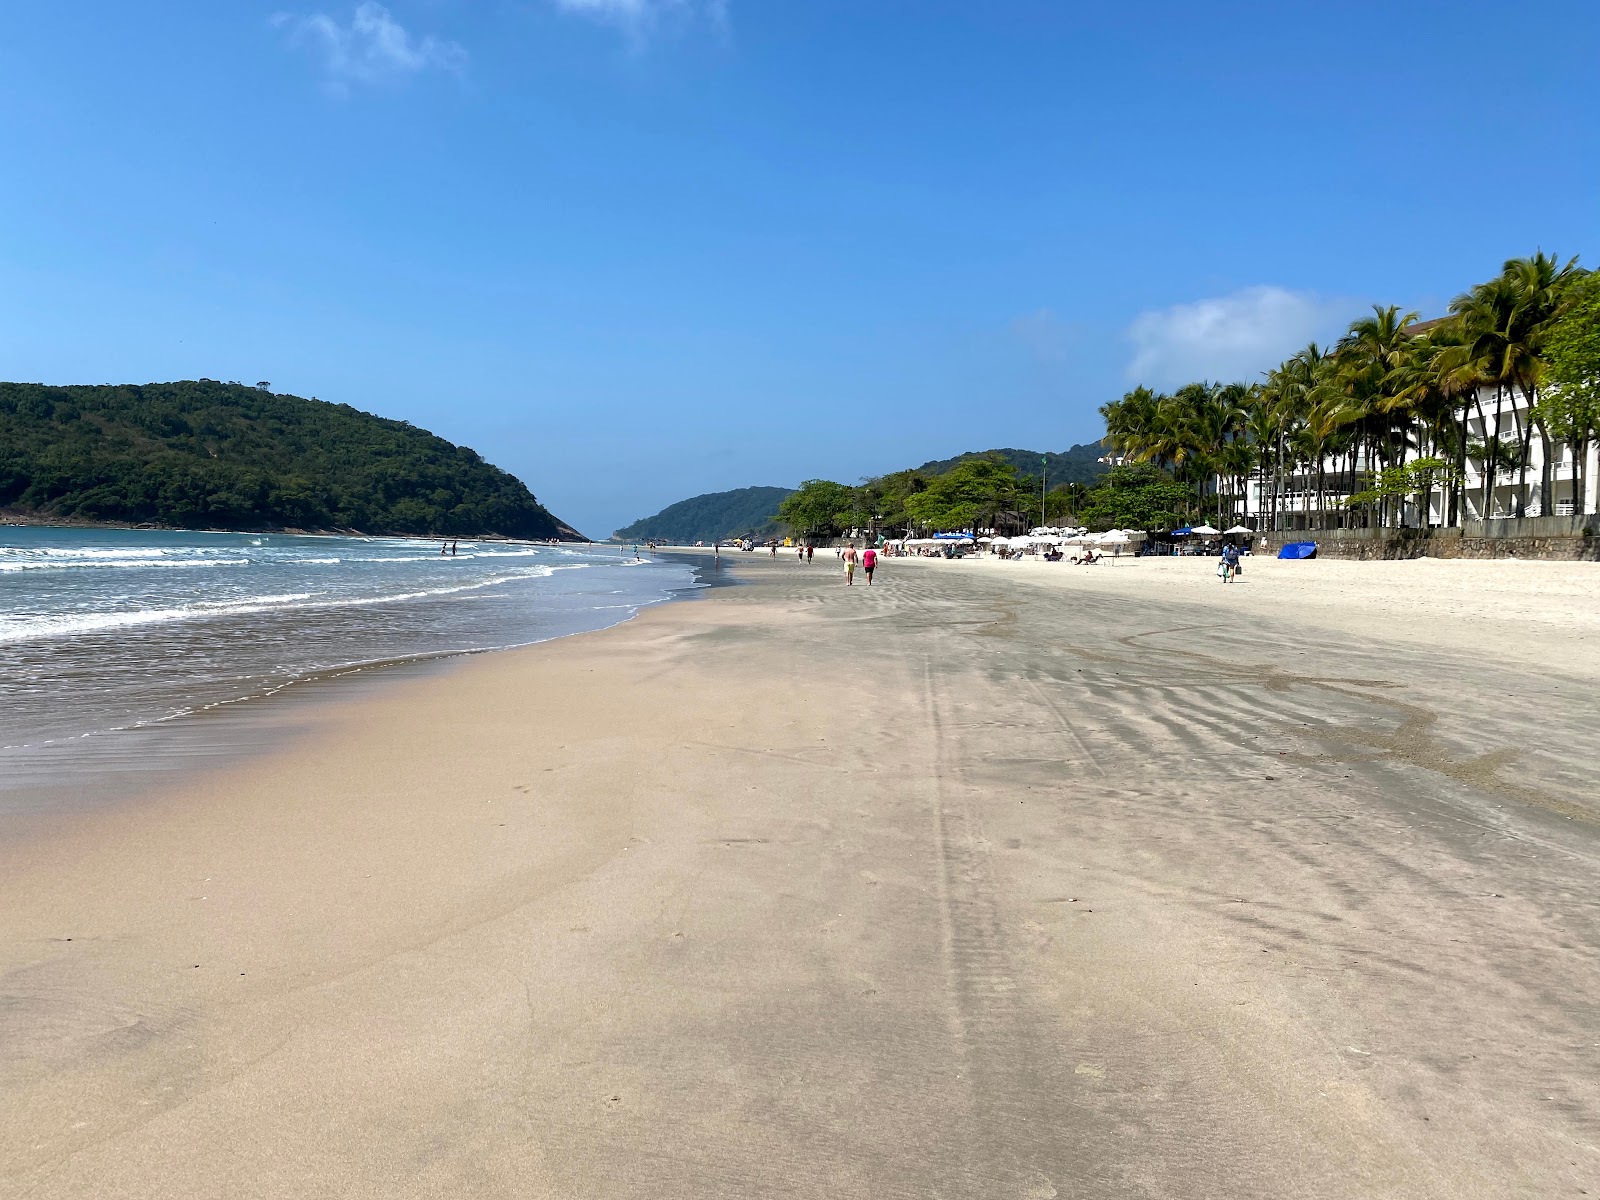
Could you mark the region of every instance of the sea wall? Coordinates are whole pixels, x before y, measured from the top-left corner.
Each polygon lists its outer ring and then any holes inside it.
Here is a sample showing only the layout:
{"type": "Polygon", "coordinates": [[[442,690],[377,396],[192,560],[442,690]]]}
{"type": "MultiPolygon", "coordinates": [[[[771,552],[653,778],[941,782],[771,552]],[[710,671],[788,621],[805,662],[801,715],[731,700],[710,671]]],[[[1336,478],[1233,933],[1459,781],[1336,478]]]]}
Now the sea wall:
{"type": "Polygon", "coordinates": [[[1577,517],[1543,517],[1466,522],[1463,526],[1422,529],[1345,529],[1267,534],[1268,551],[1274,554],[1283,543],[1308,540],[1317,542],[1319,556],[1363,560],[1395,560],[1427,557],[1461,559],[1521,558],[1578,561],[1600,561],[1600,515],[1577,517]]]}

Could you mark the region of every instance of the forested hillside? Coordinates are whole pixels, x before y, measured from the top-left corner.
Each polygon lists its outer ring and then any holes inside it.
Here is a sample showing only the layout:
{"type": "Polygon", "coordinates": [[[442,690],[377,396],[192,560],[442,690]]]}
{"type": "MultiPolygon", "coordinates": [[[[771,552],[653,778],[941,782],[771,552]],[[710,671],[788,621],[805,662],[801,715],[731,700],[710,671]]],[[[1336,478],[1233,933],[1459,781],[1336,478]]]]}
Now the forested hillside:
{"type": "Polygon", "coordinates": [[[578,533],[552,516],[517,478],[483,461],[478,454],[410,425],[339,405],[232,384],[204,380],[151,385],[56,387],[0,382],[0,509],[14,516],[204,528],[340,530],[393,534],[581,539],[578,533]]]}
{"type": "MultiPolygon", "coordinates": [[[[1048,453],[1047,478],[1050,486],[1073,483],[1082,484],[1093,483],[1106,473],[1107,466],[1099,461],[1107,452],[1100,443],[1078,444],[1063,452],[1048,453]]],[[[949,459],[929,462],[914,470],[924,476],[942,475],[963,462],[981,458],[1006,462],[1023,475],[1039,476],[1045,452],[1010,448],[968,452],[949,459]]]]}
{"type": "MultiPolygon", "coordinates": [[[[812,512],[800,519],[792,510],[787,521],[778,519],[779,507],[796,489],[756,487],[706,494],[673,504],[654,516],[645,518],[613,533],[614,540],[688,543],[750,535],[762,538],[792,530],[795,519],[811,530],[834,525],[863,525],[872,520],[902,521],[901,508],[905,496],[922,491],[932,481],[959,466],[976,461],[1005,464],[1024,485],[1020,490],[1037,489],[1042,466],[1051,489],[1100,481],[1108,468],[1098,461],[1104,452],[1098,443],[1075,445],[1065,452],[1051,452],[1045,465],[1045,452],[1010,448],[970,452],[864,481],[860,486],[829,483],[826,497],[816,496],[817,502],[831,511],[826,522],[812,512]]],[[[801,487],[810,495],[822,481],[809,481],[801,487]]]]}
{"type": "Polygon", "coordinates": [[[614,539],[625,541],[659,541],[683,545],[701,541],[724,540],[745,535],[764,537],[776,531],[774,514],[791,489],[779,487],[749,487],[729,491],[705,494],[672,504],[654,516],[643,518],[614,533],[614,539]]]}

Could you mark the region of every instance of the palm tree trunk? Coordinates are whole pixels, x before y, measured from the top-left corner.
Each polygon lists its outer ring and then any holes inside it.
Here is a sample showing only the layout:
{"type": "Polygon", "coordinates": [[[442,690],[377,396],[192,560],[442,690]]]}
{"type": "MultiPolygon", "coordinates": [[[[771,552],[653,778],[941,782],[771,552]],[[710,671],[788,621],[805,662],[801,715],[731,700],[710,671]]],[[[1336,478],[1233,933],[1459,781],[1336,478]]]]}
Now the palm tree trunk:
{"type": "Polygon", "coordinates": [[[1319,480],[1319,494],[1318,501],[1320,512],[1320,526],[1323,531],[1328,529],[1328,506],[1330,479],[1325,457],[1324,459],[1319,480]]]}
{"type": "Polygon", "coordinates": [[[1468,406],[1463,404],[1457,451],[1457,472],[1450,491],[1450,526],[1461,526],[1465,520],[1464,503],[1465,473],[1467,457],[1467,443],[1469,412],[1468,406]]]}
{"type": "Polygon", "coordinates": [[[1481,519],[1487,521],[1492,515],[1492,504],[1495,485],[1497,477],[1500,442],[1499,434],[1503,405],[1503,387],[1497,383],[1496,390],[1495,423],[1492,438],[1486,429],[1485,443],[1486,451],[1483,484],[1483,502],[1480,514],[1481,519]]]}
{"type": "Polygon", "coordinates": [[[1532,418],[1531,397],[1524,391],[1524,399],[1529,400],[1530,408],[1518,419],[1519,455],[1516,516],[1521,518],[1526,516],[1529,487],[1527,479],[1534,422],[1532,418]]]}
{"type": "Polygon", "coordinates": [[[1578,439],[1573,446],[1574,463],[1573,472],[1573,509],[1576,516],[1586,516],[1587,500],[1587,458],[1588,444],[1587,439],[1578,439]]]}

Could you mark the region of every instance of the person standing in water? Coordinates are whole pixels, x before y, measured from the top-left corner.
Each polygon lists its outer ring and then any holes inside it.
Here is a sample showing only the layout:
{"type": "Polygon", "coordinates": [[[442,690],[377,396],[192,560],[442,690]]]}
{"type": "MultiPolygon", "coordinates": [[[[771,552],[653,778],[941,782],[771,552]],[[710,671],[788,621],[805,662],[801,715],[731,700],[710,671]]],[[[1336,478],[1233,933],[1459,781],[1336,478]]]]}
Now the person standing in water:
{"type": "Polygon", "coordinates": [[[878,558],[878,551],[871,547],[867,547],[862,554],[862,564],[868,587],[872,585],[874,571],[876,567],[878,558]]]}
{"type": "Polygon", "coordinates": [[[843,551],[841,556],[845,564],[847,585],[853,586],[854,575],[859,556],[852,541],[843,551]]]}

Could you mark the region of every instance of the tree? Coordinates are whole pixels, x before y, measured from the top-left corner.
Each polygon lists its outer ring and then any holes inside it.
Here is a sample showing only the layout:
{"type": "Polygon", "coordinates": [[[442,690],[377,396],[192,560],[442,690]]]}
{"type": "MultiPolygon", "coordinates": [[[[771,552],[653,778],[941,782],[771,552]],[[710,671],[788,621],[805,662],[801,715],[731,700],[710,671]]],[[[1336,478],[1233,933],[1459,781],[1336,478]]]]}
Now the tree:
{"type": "MultiPolygon", "coordinates": [[[[1495,420],[1491,429],[1479,404],[1480,419],[1485,419],[1489,453],[1484,468],[1480,519],[1492,517],[1505,400],[1520,390],[1529,401],[1529,419],[1514,431],[1520,452],[1517,459],[1519,474],[1514,516],[1525,515],[1528,494],[1527,473],[1528,449],[1534,425],[1539,419],[1539,391],[1544,337],[1563,308],[1571,287],[1586,274],[1573,259],[1563,265],[1541,252],[1530,258],[1507,260],[1500,275],[1457,297],[1450,307],[1462,324],[1462,348],[1452,357],[1451,364],[1458,373],[1477,375],[1477,381],[1496,390],[1495,420]]],[[[1552,457],[1547,430],[1542,434],[1547,470],[1552,457]]]]}
{"type": "Polygon", "coordinates": [[[1590,443],[1600,439],[1600,275],[1590,274],[1572,286],[1567,305],[1551,324],[1543,341],[1546,389],[1538,404],[1539,416],[1550,435],[1568,444],[1574,461],[1572,489],[1575,515],[1585,515],[1587,503],[1586,457],[1590,443]]]}
{"type": "Polygon", "coordinates": [[[1192,498],[1192,490],[1152,463],[1133,463],[1112,468],[1101,483],[1090,489],[1078,511],[1078,520],[1092,529],[1104,531],[1113,528],[1148,530],[1172,529],[1183,524],[1192,498]]]}
{"type": "Polygon", "coordinates": [[[831,536],[839,532],[846,524],[854,499],[852,494],[855,490],[846,485],[828,480],[814,479],[805,481],[779,504],[777,517],[794,533],[802,537],[831,536]]]}
{"type": "Polygon", "coordinates": [[[476,453],[408,425],[336,405],[210,380],[139,386],[53,387],[31,384],[0,384],[0,504],[25,514],[53,518],[235,529],[351,529],[369,533],[467,536],[490,532],[517,537],[577,537],[547,512],[521,482],[484,462],[476,453]]]}
{"type": "Polygon", "coordinates": [[[1021,494],[1017,470],[1005,461],[979,458],[966,461],[949,471],[928,481],[925,489],[905,498],[905,510],[915,523],[936,530],[970,529],[982,517],[992,518],[998,512],[1016,509],[1021,494]]]}

